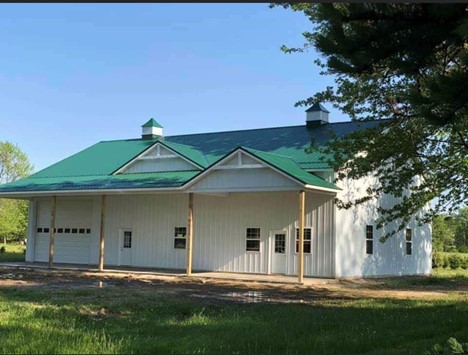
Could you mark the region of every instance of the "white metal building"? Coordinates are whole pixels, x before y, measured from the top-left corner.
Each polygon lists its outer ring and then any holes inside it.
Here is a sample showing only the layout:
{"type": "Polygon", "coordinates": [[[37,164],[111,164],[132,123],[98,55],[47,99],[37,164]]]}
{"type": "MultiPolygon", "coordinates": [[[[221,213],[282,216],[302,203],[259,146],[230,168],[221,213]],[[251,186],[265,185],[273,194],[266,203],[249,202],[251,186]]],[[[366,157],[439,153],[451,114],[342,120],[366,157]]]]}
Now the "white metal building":
{"type": "MultiPolygon", "coordinates": [[[[307,111],[306,125],[164,137],[162,127],[152,119],[144,125],[142,138],[100,142],[29,177],[0,187],[0,197],[29,199],[30,203],[26,260],[32,262],[67,263],[97,265],[101,268],[113,265],[156,268],[199,270],[291,275],[319,277],[354,277],[380,275],[430,274],[431,270],[431,231],[429,225],[419,227],[414,221],[401,233],[382,244],[378,241],[383,232],[375,228],[376,203],[349,210],[338,210],[334,203],[335,197],[359,196],[364,193],[372,179],[345,182],[338,187],[333,184],[334,172],[321,160],[318,152],[309,154],[305,152],[312,138],[321,145],[334,135],[342,136],[354,130],[378,124],[374,122],[359,123],[353,122],[328,123],[328,112],[320,105],[315,105],[307,111]]],[[[391,204],[396,201],[390,196],[377,203],[391,204]]]]}

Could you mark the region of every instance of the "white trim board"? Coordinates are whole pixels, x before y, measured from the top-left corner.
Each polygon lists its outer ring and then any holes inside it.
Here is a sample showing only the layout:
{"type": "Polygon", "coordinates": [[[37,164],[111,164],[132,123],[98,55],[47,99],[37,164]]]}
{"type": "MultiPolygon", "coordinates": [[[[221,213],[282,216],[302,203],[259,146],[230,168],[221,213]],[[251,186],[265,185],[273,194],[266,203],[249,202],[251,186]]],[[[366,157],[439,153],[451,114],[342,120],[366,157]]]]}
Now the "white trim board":
{"type": "Polygon", "coordinates": [[[175,158],[179,158],[194,166],[198,170],[200,170],[204,167],[202,167],[178,153],[174,150],[166,145],[162,142],[157,141],[154,145],[151,146],[147,149],[121,167],[112,174],[113,175],[121,174],[131,166],[141,160],[153,160],[175,158]],[[173,155],[160,155],[160,148],[161,146],[165,149],[173,153],[173,155]],[[149,153],[156,149],[156,156],[150,156],[146,157],[149,153]]]}

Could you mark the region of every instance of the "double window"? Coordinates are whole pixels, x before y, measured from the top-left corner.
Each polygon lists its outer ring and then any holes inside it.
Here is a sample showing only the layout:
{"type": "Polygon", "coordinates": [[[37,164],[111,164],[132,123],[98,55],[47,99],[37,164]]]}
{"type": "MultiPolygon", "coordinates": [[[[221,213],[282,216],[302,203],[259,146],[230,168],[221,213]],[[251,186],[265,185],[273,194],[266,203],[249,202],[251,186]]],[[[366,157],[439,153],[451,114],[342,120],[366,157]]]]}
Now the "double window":
{"type": "Polygon", "coordinates": [[[412,255],[412,229],[406,229],[405,235],[406,239],[406,255],[412,255]]]}
{"type": "Polygon", "coordinates": [[[373,254],[373,226],[371,225],[366,225],[366,254],[373,254]]]}
{"type": "Polygon", "coordinates": [[[260,251],[260,228],[247,228],[246,231],[246,251],[260,251]]]}
{"type": "Polygon", "coordinates": [[[174,232],[174,248],[177,249],[185,249],[186,247],[186,242],[187,228],[185,227],[175,227],[174,232]]]}
{"type": "MultiPolygon", "coordinates": [[[[304,232],[303,251],[305,253],[311,253],[311,228],[304,228],[304,232]]],[[[296,228],[296,253],[300,252],[299,251],[299,228],[296,228]]]]}

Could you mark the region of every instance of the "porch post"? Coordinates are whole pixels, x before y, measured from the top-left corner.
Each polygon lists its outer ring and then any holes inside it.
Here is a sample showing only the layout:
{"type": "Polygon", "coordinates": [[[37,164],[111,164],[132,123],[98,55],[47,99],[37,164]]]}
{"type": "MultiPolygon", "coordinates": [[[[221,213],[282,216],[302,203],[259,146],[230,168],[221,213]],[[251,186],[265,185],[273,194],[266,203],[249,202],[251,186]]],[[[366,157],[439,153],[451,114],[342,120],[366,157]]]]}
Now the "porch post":
{"type": "Polygon", "coordinates": [[[304,246],[304,228],[305,196],[305,191],[300,191],[299,196],[299,247],[298,264],[297,269],[298,267],[297,277],[298,275],[298,283],[303,283],[303,268],[304,246]]]}
{"type": "Polygon", "coordinates": [[[189,193],[188,212],[187,238],[187,246],[186,244],[187,252],[187,259],[186,272],[187,276],[191,276],[192,272],[192,251],[193,229],[193,193],[189,193]]]}
{"type": "Polygon", "coordinates": [[[51,213],[51,217],[49,233],[49,255],[48,268],[52,268],[53,264],[54,250],[54,242],[55,228],[56,208],[56,198],[55,194],[52,198],[51,213]]]}
{"type": "Polygon", "coordinates": [[[104,239],[105,227],[105,217],[106,199],[106,195],[102,195],[101,203],[101,207],[100,228],[100,240],[99,261],[99,268],[98,266],[99,271],[103,271],[104,267],[104,249],[105,243],[104,239]]]}

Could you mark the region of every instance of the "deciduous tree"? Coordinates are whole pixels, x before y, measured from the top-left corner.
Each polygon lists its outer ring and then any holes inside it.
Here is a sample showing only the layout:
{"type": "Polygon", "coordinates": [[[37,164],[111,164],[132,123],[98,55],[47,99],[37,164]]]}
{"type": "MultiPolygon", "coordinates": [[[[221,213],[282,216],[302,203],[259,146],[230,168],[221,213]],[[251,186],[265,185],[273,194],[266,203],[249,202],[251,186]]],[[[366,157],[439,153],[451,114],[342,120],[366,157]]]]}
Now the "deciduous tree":
{"type": "MultiPolygon", "coordinates": [[[[0,237],[6,239],[12,239],[26,235],[28,206],[26,201],[22,200],[0,199],[0,237]]],[[[30,174],[33,169],[26,154],[20,150],[18,146],[9,142],[0,142],[0,183],[8,183],[24,177],[30,174]]]]}

